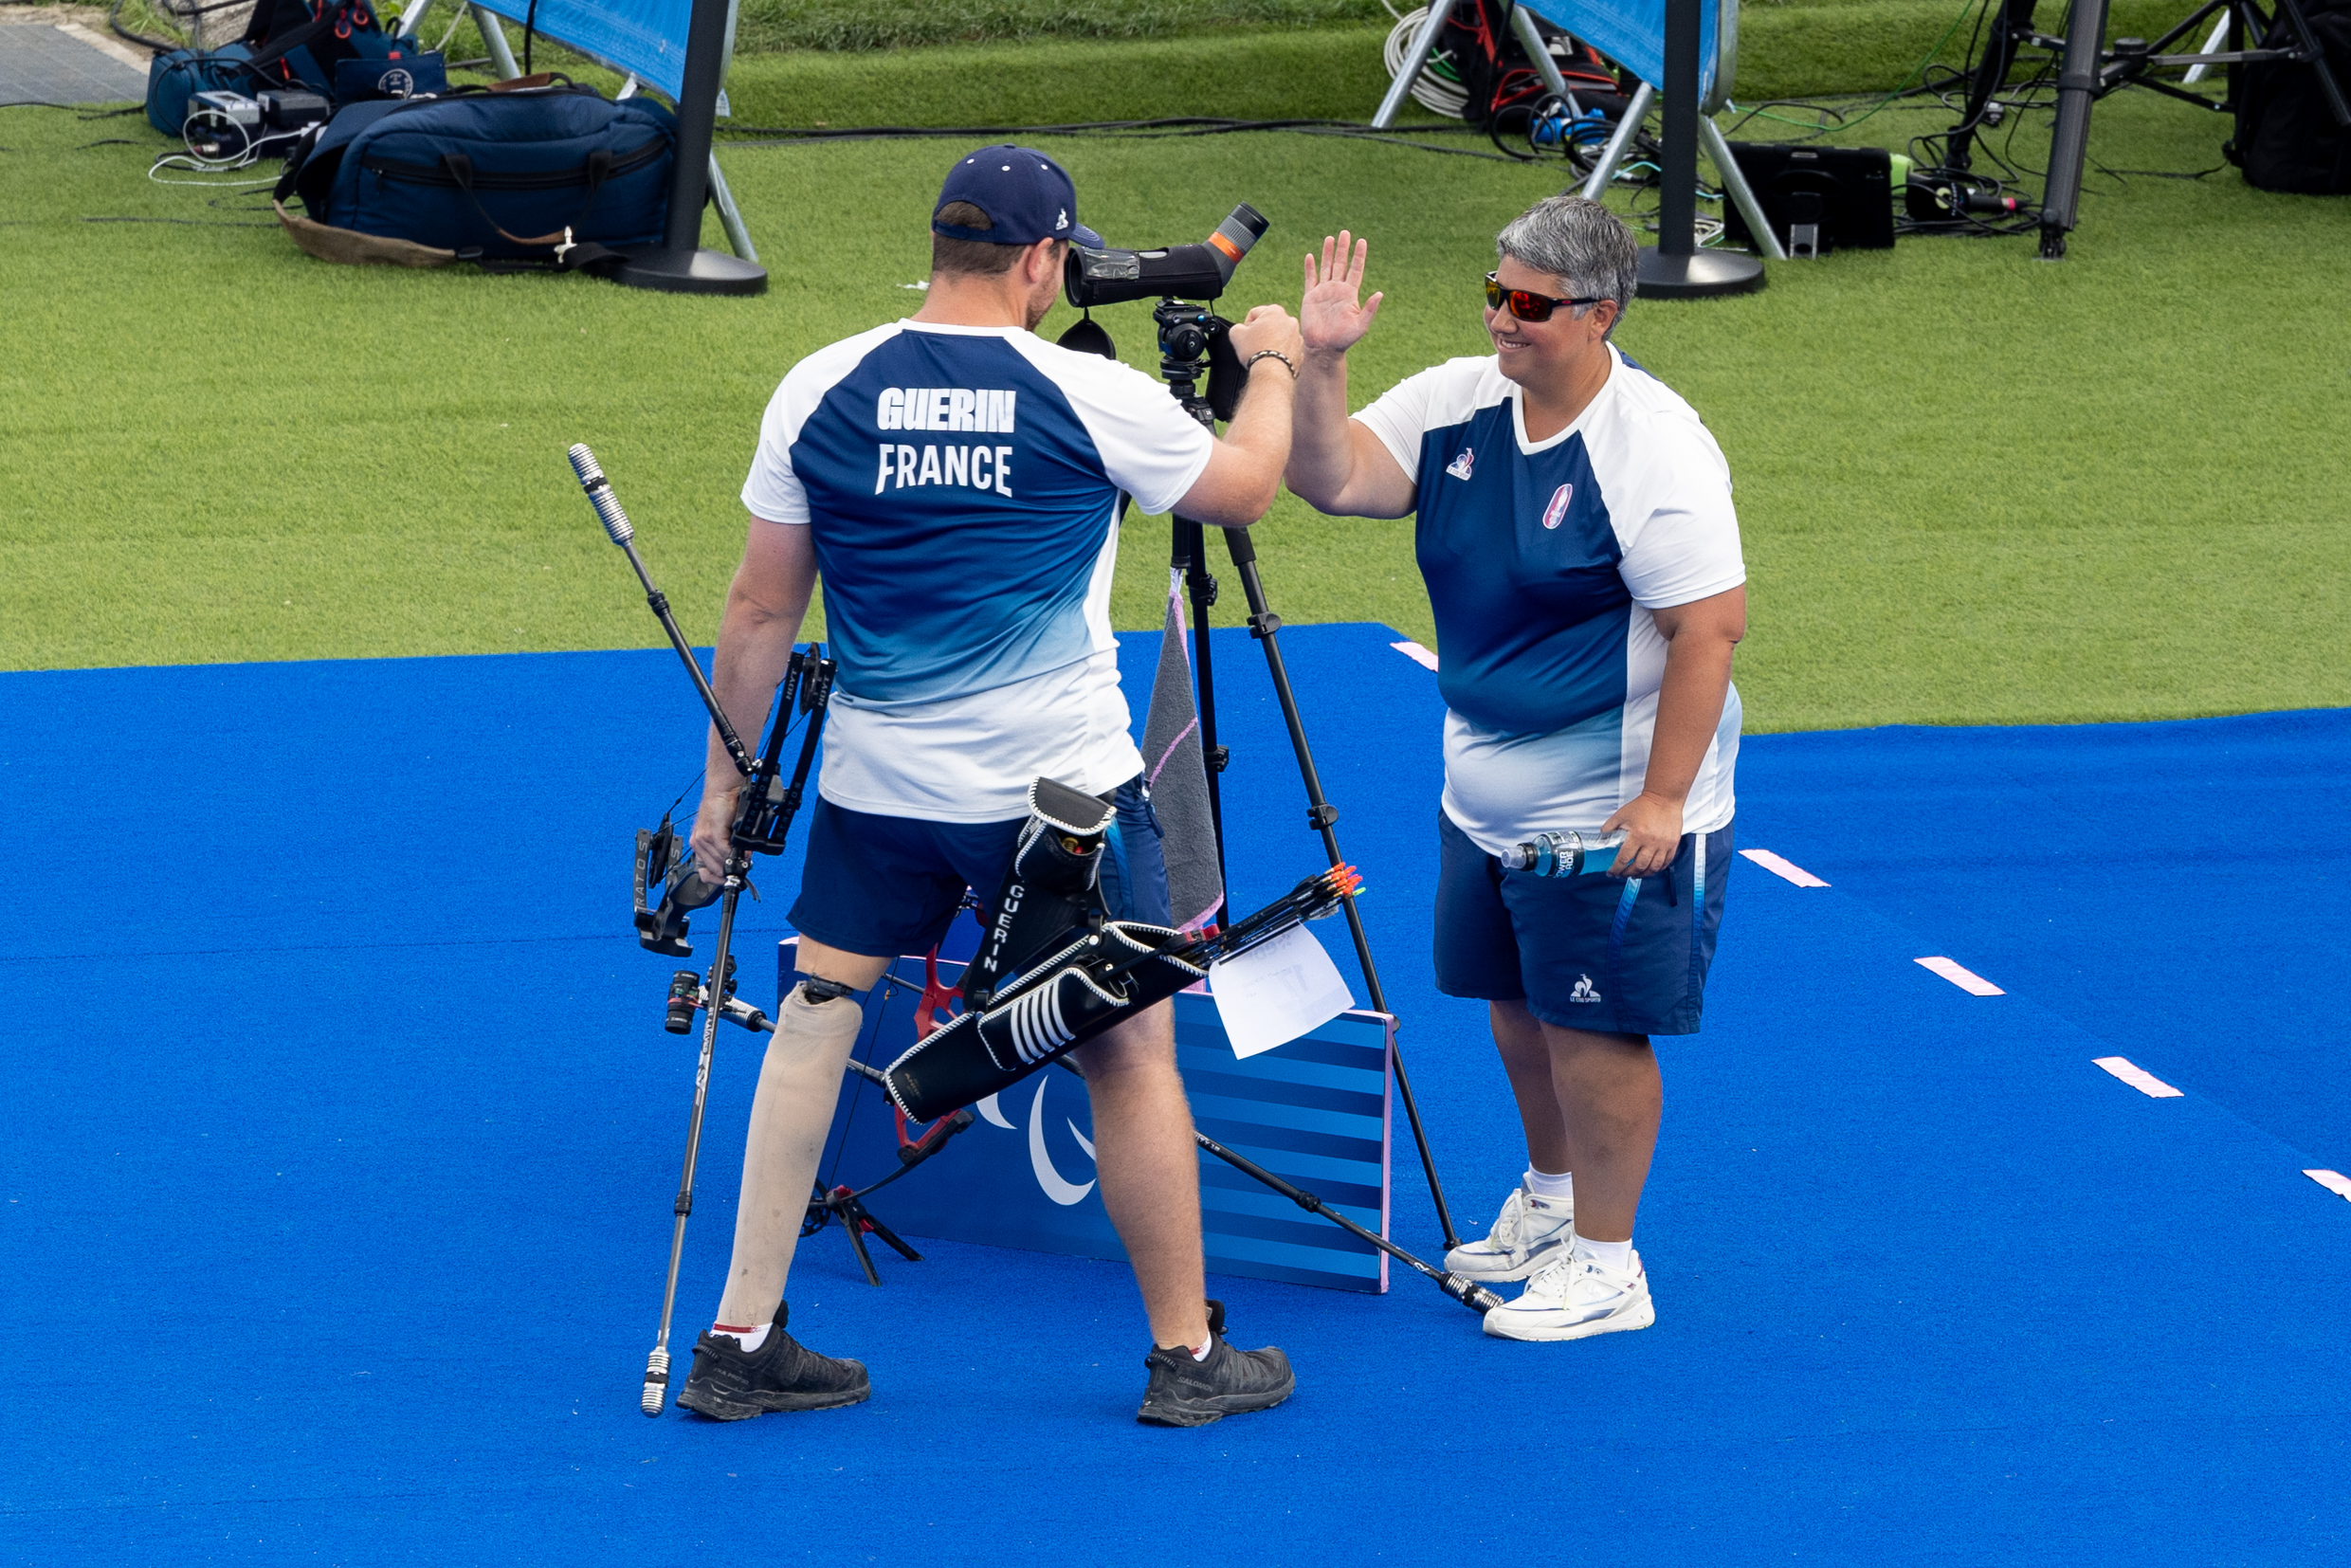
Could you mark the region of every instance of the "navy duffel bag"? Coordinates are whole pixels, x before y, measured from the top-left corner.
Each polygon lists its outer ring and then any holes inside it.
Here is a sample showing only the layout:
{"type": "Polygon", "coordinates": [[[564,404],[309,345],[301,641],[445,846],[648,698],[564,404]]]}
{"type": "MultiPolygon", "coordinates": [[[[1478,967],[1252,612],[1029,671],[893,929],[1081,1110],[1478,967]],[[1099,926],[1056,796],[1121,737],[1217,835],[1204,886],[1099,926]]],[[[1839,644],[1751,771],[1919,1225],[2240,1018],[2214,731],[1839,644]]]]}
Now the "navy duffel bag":
{"type": "Polygon", "coordinates": [[[431,264],[459,259],[548,260],[572,243],[622,248],[658,245],[663,240],[676,128],[670,111],[643,98],[608,101],[591,87],[563,84],[501,91],[465,91],[434,99],[363,101],[347,106],[296,148],[275,190],[282,216],[302,247],[332,260],[431,264]],[[287,196],[299,198],[308,214],[307,224],[283,212],[287,196]]]}

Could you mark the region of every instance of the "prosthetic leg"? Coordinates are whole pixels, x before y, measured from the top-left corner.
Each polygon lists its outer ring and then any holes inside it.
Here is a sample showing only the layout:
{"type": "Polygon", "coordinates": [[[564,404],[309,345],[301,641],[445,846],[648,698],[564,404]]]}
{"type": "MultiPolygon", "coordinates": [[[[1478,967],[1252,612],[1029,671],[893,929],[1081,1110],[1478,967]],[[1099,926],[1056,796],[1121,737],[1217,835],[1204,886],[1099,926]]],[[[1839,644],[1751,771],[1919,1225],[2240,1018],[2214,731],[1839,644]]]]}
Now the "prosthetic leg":
{"type": "Polygon", "coordinates": [[[720,1322],[757,1325],[775,1318],[808,1212],[811,1191],[836,1106],[846,1067],[863,1023],[863,1012],[847,988],[819,980],[804,980],[779,1007],[755,1094],[746,1146],[730,1269],[717,1316],[720,1322]]]}

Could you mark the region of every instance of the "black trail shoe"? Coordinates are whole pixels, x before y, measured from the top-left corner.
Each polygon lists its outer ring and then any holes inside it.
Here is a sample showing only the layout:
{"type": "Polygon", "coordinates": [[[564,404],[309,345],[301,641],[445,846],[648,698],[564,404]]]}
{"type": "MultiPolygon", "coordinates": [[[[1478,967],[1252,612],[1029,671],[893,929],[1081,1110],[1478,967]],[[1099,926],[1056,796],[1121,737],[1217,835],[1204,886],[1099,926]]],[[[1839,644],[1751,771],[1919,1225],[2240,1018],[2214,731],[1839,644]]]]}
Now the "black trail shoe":
{"type": "Polygon", "coordinates": [[[871,1394],[866,1370],[860,1361],[825,1357],[806,1349],[784,1331],[789,1305],[780,1305],[767,1338],[756,1352],[742,1353],[733,1337],[702,1333],[697,1341],[692,1370],[676,1400],[680,1406],[713,1419],[738,1420],[771,1412],[794,1412],[840,1407],[866,1400],[871,1394]]]}
{"type": "Polygon", "coordinates": [[[1267,1409],[1286,1399],[1294,1390],[1295,1376],[1285,1354],[1275,1346],[1243,1352],[1225,1341],[1223,1304],[1212,1300],[1209,1304],[1212,1346],[1207,1358],[1195,1361],[1189,1348],[1153,1348],[1144,1360],[1151,1377],[1137,1419],[1141,1423],[1176,1427],[1194,1427],[1212,1422],[1226,1415],[1267,1409]]]}

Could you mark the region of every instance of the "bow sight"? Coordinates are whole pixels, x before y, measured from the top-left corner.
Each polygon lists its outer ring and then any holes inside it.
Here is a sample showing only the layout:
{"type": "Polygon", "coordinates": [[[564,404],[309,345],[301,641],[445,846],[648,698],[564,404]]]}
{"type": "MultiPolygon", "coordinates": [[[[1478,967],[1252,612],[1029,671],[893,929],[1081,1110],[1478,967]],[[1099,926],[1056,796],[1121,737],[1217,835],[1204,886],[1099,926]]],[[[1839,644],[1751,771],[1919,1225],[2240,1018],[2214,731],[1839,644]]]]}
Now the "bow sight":
{"type": "MultiPolygon", "coordinates": [[[[792,652],[765,750],[751,770],[730,834],[731,845],[744,854],[779,854],[802,800],[829,701],[835,667],[813,644],[810,649],[792,652]],[[789,784],[780,773],[780,747],[795,710],[806,719],[801,748],[789,784]]],[[[688,915],[719,900],[724,882],[713,882],[694,863],[690,848],[681,854],[679,838],[666,812],[656,830],[637,831],[633,876],[634,921],[641,944],[649,951],[679,957],[691,956],[688,915]]],[[[665,603],[656,607],[657,613],[666,614],[665,603]]]]}

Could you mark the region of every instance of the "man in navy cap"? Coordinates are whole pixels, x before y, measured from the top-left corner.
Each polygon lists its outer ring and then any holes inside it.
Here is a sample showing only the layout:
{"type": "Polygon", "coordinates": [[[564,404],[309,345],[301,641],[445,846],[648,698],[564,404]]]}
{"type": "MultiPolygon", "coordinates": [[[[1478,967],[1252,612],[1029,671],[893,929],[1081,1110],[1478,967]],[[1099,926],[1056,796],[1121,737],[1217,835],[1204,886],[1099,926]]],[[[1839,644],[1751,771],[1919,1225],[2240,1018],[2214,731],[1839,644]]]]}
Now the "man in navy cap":
{"type": "MultiPolygon", "coordinates": [[[[1243,528],[1269,508],[1286,461],[1301,337],[1281,306],[1259,306],[1230,332],[1248,384],[1225,437],[1215,439],[1141,372],[1034,336],[1059,291],[1069,244],[1102,245],[1080,222],[1071,178],[1043,153],[1001,144],[957,160],[933,210],[933,273],[920,312],[812,353],[790,371],[768,407],[743,498],[752,517],[716,650],[713,684],[738,732],[760,729],[819,576],[837,676],[794,926],[802,978],[782,1003],[754,1100],[730,1272],[712,1329],[701,1337],[680,1404],[718,1419],[855,1403],[870,1392],[864,1365],[809,1352],[785,1332],[785,1283],[861,1011],[851,993],[871,987],[896,955],[928,951],[946,931],[967,888],[993,902],[1030,814],[1030,784],[1051,778],[1114,807],[1122,856],[1103,878],[1112,917],[1165,923],[1169,909],[1156,828],[1120,684],[1107,605],[1123,505],[1243,528]]],[[[1230,1346],[1204,1290],[1195,1147],[1164,1002],[1081,1048],[1103,1198],[1133,1265],[1152,1332],[1142,1421],[1186,1427],[1280,1403],[1294,1381],[1282,1352],[1230,1346]]],[[[701,866],[724,863],[739,780],[714,733],[693,845],[701,866]]]]}

